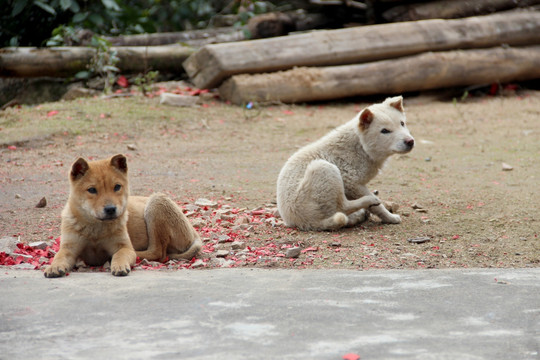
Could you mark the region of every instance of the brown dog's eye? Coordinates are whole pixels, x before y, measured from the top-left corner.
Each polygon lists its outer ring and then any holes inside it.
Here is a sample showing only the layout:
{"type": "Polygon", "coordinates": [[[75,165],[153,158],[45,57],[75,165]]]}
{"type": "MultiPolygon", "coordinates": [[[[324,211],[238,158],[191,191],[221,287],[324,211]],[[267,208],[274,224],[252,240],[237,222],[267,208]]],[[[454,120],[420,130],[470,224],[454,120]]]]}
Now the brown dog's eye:
{"type": "Polygon", "coordinates": [[[116,192],[121,191],[119,190],[123,187],[119,184],[116,184],[114,188],[115,193],[116,192]]]}
{"type": "Polygon", "coordinates": [[[95,187],[91,187],[86,190],[91,194],[97,194],[97,189],[95,187]]]}
{"type": "Polygon", "coordinates": [[[382,134],[386,134],[391,133],[391,131],[385,128],[384,127],[381,131],[382,134]]]}

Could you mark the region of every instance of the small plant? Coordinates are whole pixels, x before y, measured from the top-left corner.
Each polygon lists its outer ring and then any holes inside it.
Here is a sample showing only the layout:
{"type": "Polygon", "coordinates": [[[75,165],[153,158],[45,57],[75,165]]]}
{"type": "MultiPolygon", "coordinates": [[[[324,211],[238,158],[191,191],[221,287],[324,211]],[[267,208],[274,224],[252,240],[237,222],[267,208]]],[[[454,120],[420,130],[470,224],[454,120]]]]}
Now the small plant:
{"type": "Polygon", "coordinates": [[[112,90],[112,87],[115,82],[117,74],[120,70],[116,65],[119,61],[116,51],[111,49],[111,42],[99,36],[93,35],[90,46],[96,50],[87,67],[89,70],[78,72],[74,77],[81,79],[88,79],[94,75],[96,75],[102,78],[104,82],[104,92],[109,94],[112,90]]]}
{"type": "Polygon", "coordinates": [[[143,94],[144,96],[148,95],[146,94],[151,91],[151,87],[152,85],[155,81],[159,74],[159,71],[148,71],[143,74],[139,74],[134,80],[135,85],[136,85],[143,94]]]}
{"type": "Polygon", "coordinates": [[[74,43],[79,43],[80,40],[77,34],[77,30],[73,27],[64,25],[60,25],[52,31],[52,37],[46,41],[46,46],[50,47],[53,46],[59,46],[70,45],[74,43]]]}

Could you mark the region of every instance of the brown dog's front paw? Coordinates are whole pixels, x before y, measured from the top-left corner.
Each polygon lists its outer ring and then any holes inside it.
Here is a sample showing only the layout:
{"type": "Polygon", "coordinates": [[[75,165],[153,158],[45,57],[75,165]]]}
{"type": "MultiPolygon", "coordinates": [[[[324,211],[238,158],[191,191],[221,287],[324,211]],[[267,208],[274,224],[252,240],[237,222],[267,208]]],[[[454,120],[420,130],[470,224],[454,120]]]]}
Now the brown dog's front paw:
{"type": "Polygon", "coordinates": [[[111,266],[111,271],[112,275],[117,276],[126,276],[130,273],[131,269],[130,265],[113,265],[115,266],[111,266]]]}
{"type": "Polygon", "coordinates": [[[68,272],[67,268],[60,266],[54,266],[52,265],[45,269],[44,276],[48,278],[54,278],[63,277],[68,272]]]}

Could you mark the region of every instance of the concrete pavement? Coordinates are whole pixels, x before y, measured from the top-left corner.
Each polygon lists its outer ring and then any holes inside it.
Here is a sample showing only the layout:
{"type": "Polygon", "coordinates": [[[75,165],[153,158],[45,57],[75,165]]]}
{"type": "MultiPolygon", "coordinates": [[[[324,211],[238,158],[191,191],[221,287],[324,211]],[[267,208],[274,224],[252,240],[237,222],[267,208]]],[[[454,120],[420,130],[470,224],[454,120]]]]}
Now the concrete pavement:
{"type": "Polygon", "coordinates": [[[409,270],[397,271],[285,270],[239,269],[160,271],[134,271],[128,277],[118,278],[106,273],[72,273],[66,278],[46,279],[40,271],[12,270],[4,267],[0,272],[0,359],[305,359],[341,359],[347,353],[357,354],[363,359],[540,359],[540,269],[409,270]]]}

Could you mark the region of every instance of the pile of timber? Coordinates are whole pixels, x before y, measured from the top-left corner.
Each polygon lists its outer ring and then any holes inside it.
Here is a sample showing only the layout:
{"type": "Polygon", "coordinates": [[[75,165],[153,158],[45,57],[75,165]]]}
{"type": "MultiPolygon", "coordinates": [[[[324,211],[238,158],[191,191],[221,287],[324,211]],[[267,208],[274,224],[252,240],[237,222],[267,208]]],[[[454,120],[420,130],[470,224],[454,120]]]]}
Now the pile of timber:
{"type": "Polygon", "coordinates": [[[387,94],[455,86],[461,86],[525,80],[540,78],[540,45],[540,19],[540,11],[523,10],[498,13],[491,15],[449,20],[436,19],[358,27],[335,30],[321,31],[253,41],[206,45],[187,59],[184,63],[184,67],[194,84],[200,88],[219,87],[221,97],[237,104],[253,101],[272,101],[293,102],[323,100],[362,95],[387,94]]]}
{"type": "MultiPolygon", "coordinates": [[[[109,39],[121,62],[117,64],[122,74],[141,73],[151,70],[183,76],[187,74],[198,88],[218,88],[222,97],[238,104],[254,101],[299,102],[378,94],[388,94],[456,86],[465,86],[535,79],[539,78],[540,10],[530,5],[540,4],[539,0],[296,0],[291,5],[298,11],[264,14],[251,19],[245,28],[226,27],[171,33],[120,36],[109,39]],[[307,33],[294,32],[334,26],[342,27],[338,30],[318,30],[307,33]],[[387,23],[343,28],[346,23],[373,24],[382,22],[387,23]],[[247,41],[245,29],[250,30],[252,40],[247,41]],[[507,10],[521,7],[529,7],[521,10],[507,10]]],[[[0,77],[70,77],[87,68],[96,50],[83,46],[49,48],[0,48],[0,77]]],[[[219,1],[224,6],[232,1],[219,1]]]]}

